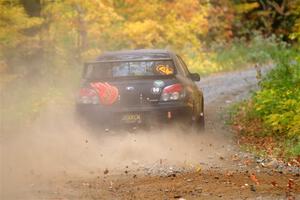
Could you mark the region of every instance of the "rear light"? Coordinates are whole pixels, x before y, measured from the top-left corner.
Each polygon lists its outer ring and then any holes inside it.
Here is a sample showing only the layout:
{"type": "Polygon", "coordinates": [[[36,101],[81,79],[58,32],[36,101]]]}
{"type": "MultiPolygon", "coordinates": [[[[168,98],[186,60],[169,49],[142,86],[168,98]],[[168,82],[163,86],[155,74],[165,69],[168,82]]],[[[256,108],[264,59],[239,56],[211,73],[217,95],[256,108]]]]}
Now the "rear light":
{"type": "Polygon", "coordinates": [[[79,103],[88,104],[97,104],[99,103],[99,99],[97,94],[96,91],[90,88],[81,88],[80,90],[78,99],[79,103]]]}
{"type": "Polygon", "coordinates": [[[175,84],[168,86],[164,88],[161,96],[161,100],[164,101],[174,101],[182,99],[185,97],[185,93],[184,88],[181,84],[175,84]]]}

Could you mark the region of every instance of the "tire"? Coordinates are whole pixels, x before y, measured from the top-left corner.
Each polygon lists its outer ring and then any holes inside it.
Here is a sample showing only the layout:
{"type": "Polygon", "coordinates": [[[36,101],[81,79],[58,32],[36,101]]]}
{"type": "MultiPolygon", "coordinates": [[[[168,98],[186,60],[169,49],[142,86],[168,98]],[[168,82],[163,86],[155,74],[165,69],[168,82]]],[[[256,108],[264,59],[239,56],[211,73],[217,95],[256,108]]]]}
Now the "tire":
{"type": "Polygon", "coordinates": [[[203,114],[201,116],[200,112],[199,114],[194,121],[193,119],[192,122],[192,127],[193,131],[197,132],[201,132],[205,130],[205,123],[204,108],[204,102],[202,98],[202,110],[203,114]]]}
{"type": "Polygon", "coordinates": [[[199,123],[199,127],[201,131],[204,131],[205,129],[205,120],[204,105],[204,99],[202,95],[202,116],[200,113],[199,123]]]}
{"type": "Polygon", "coordinates": [[[204,115],[202,116],[200,116],[199,123],[199,130],[204,131],[205,129],[205,119],[204,115]]]}

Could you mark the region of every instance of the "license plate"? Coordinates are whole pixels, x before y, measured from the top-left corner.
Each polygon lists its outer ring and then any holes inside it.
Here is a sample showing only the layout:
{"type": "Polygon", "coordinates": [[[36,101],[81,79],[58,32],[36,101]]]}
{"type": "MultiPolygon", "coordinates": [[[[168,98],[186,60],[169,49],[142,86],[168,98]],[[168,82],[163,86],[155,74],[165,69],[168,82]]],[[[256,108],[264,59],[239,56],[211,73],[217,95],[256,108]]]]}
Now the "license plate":
{"type": "Polygon", "coordinates": [[[141,121],[141,115],[139,114],[128,114],[124,115],[121,119],[121,121],[125,122],[126,123],[140,123],[141,121]]]}

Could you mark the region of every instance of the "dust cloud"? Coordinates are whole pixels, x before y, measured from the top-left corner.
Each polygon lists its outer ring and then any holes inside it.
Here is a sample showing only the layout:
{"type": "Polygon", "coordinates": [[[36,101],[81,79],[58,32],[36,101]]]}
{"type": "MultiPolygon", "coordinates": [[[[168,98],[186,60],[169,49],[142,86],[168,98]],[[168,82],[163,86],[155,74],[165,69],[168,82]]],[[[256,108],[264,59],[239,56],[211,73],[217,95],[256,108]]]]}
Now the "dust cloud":
{"type": "Polygon", "coordinates": [[[163,160],[171,164],[187,165],[209,162],[212,156],[220,155],[224,153],[220,145],[215,144],[222,140],[219,134],[215,135],[212,133],[190,133],[179,126],[175,125],[171,127],[159,128],[153,128],[147,131],[142,129],[133,131],[123,130],[112,130],[107,132],[100,128],[94,129],[90,129],[85,126],[75,117],[75,113],[72,108],[67,109],[63,107],[55,106],[51,106],[45,110],[33,124],[8,137],[1,137],[1,192],[4,196],[15,194],[17,190],[25,189],[33,184],[37,184],[39,181],[50,180],[64,174],[68,174],[78,176],[85,176],[92,172],[97,173],[102,175],[104,170],[108,169],[110,174],[117,173],[126,167],[146,166],[153,164],[159,160],[163,160]],[[218,145],[220,152],[216,148],[218,145]]]}

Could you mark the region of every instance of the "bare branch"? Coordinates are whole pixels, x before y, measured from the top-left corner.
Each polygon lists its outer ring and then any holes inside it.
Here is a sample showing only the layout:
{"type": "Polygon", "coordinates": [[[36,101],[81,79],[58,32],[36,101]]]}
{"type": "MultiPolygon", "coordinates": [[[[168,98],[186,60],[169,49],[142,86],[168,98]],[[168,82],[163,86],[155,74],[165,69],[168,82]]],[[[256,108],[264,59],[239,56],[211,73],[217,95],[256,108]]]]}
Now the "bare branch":
{"type": "Polygon", "coordinates": [[[274,1],[271,1],[267,0],[267,3],[273,7],[277,13],[281,14],[282,15],[286,15],[286,13],[284,13],[285,6],[286,4],[286,0],[283,0],[282,4],[280,5],[274,1]]]}

